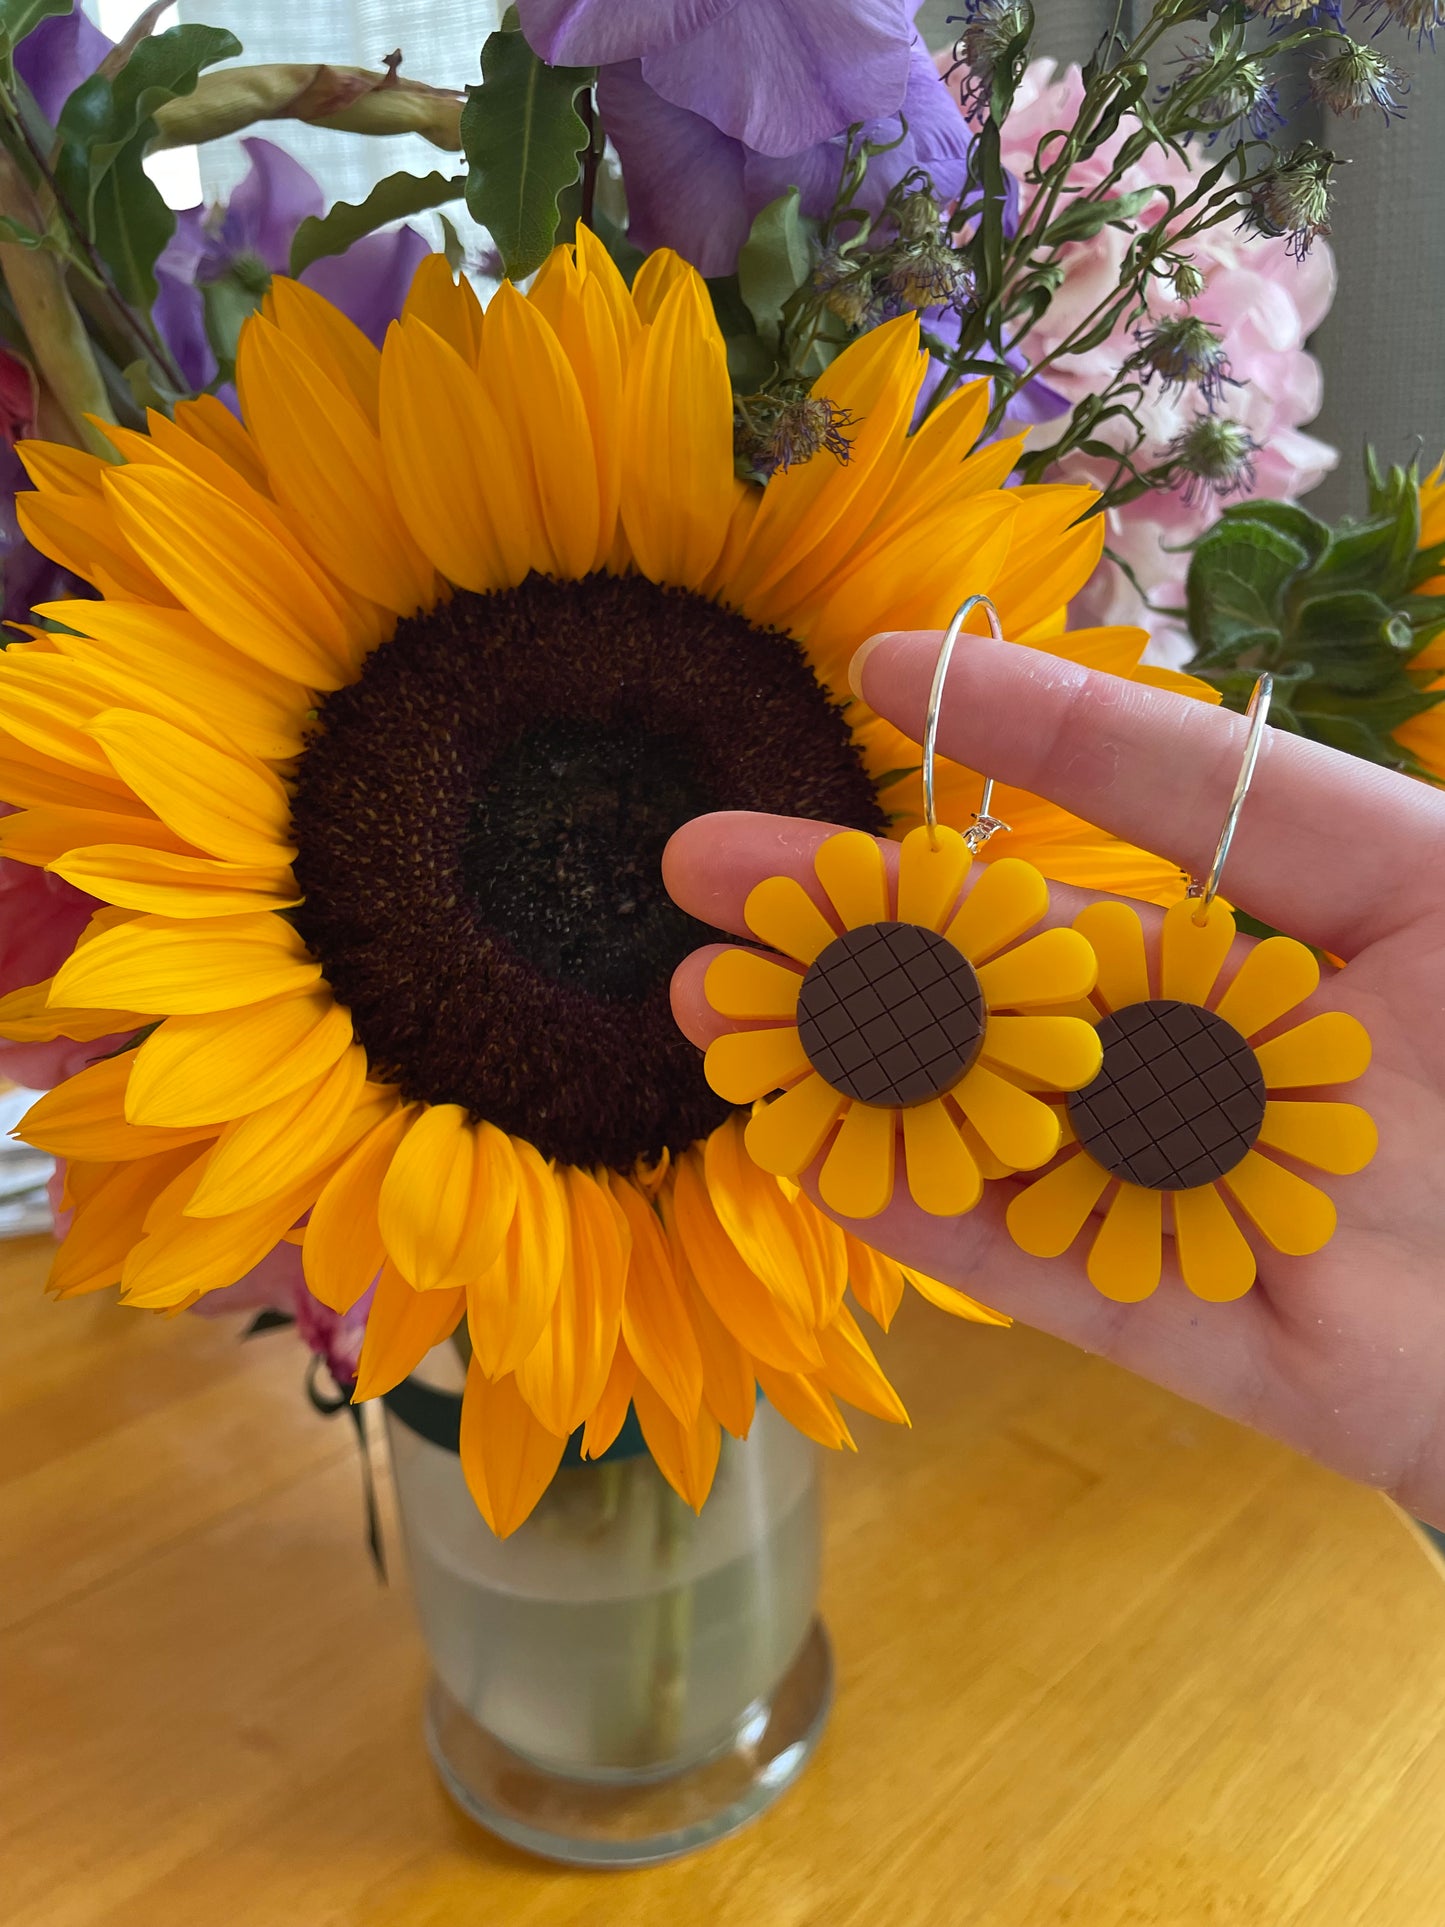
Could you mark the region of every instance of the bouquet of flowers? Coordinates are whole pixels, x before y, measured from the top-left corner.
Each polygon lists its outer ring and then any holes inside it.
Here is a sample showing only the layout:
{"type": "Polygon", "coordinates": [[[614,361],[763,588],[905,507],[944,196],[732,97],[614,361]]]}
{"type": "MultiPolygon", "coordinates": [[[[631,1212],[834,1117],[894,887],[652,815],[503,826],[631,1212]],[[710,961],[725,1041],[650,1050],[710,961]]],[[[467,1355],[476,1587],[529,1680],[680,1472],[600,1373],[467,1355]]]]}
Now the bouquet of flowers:
{"type": "MultiPolygon", "coordinates": [[[[1029,0],[970,0],[946,78],[899,1],[741,0],[720,8],[518,0],[463,94],[383,73],[234,67],[230,34],[190,25],[104,47],[63,0],[23,0],[0,26],[0,264],[9,422],[31,490],[15,496],[0,677],[0,847],[10,940],[0,1023],[17,1074],[51,1084],[21,1135],[64,1161],[67,1222],[51,1285],[159,1310],[265,1296],[290,1308],[358,1400],[389,1392],[449,1337],[467,1358],[460,1455],[475,1503],[500,1535],[531,1513],[569,1446],[605,1455],[631,1413],[664,1476],[694,1508],[708,1497],[723,1434],[747,1434],[759,1389],[790,1423],[830,1448],[852,1443],[842,1406],[904,1419],[856,1313],[886,1329],[906,1288],[968,1321],[987,1308],[877,1255],[744,1153],[745,1102],[717,1098],[668,1013],[671,970],[707,933],[669,903],[661,849],[680,822],[717,808],[774,811],[901,837],[922,813],[919,749],[848,694],[849,656],[880,627],[942,627],[966,590],[989,594],[1013,643],[1237,703],[1261,662],[1285,672],[1285,723],[1420,770],[1441,770],[1437,484],[1376,476],[1368,521],[1332,532],[1298,506],[1232,494],[1303,491],[1332,458],[1298,431],[1315,398],[1304,336],[1328,299],[1328,151],[1270,145],[1282,60],[1301,56],[1332,105],[1398,111],[1398,76],[1328,5],[1158,0],[1136,37],[1109,36],[1081,74],[1031,68],[1029,0]],[[290,116],[376,134],[418,130],[461,163],[325,211],[313,183],[260,139],[230,207],[173,215],[144,172],[148,152],[290,116]],[[1183,560],[1152,569],[1164,534],[1201,536],[1187,586],[1193,677],[1145,658],[1156,591],[1177,594],[1183,560]],[[486,235],[432,252],[402,222],[455,202],[486,235]],[[1189,22],[1200,37],[1159,86],[1149,56],[1189,22]]],[[[1173,868],[1032,796],[1006,795],[1004,849],[1053,876],[1156,900],[1178,893],[1173,868]]],[[[945,765],[943,813],[966,820],[983,779],[945,765]]],[[[958,1127],[985,1171],[1003,1150],[984,1119],[958,1127]]],[[[1423,32],[1435,9],[1383,8],[1423,32]]]]}

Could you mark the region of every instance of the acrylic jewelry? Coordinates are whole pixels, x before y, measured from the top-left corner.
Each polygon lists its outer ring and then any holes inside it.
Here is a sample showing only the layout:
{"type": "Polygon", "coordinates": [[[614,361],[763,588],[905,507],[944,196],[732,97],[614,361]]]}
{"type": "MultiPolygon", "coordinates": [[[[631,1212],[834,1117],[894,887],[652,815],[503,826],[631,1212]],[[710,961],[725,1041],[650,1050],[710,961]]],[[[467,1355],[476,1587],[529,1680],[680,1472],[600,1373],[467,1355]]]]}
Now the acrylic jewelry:
{"type": "Polygon", "coordinates": [[[985,1176],[1041,1166],[1057,1153],[1062,1129],[1058,1111],[1024,1088],[1021,1079],[1053,1091],[1077,1090],[1099,1071],[1102,1049],[1092,1023],[1047,1008],[1087,997],[1098,968],[1091,945],[1077,932],[1056,928],[1020,941],[1048,912],[1048,885],[1033,865],[1007,856],[988,863],[966,896],[962,890],[980,848],[1006,826],[991,815],[993,784],[987,781],[973,825],[963,834],[937,823],[934,780],[938,715],[952,650],[972,609],[985,609],[995,638],[1002,636],[992,603],[976,595],[960,606],[942,642],[922,742],[925,822],[902,839],[895,889],[876,839],[856,831],[841,832],[819,845],[813,866],[827,909],[792,876],[769,876],[750,892],[744,914],[748,929],[778,955],[733,948],[709,967],[704,991],[715,1012],[751,1026],[721,1036],[708,1049],[704,1070],[713,1089],[734,1104],[758,1104],[744,1137],[754,1161],[779,1177],[796,1178],[824,1151],[818,1190],[829,1207],[852,1218],[870,1218],[888,1206],[899,1163],[914,1203],[936,1216],[960,1215],[978,1203],[985,1176]]]}
{"type": "Polygon", "coordinates": [[[1319,1250],[1335,1231],[1335,1206],[1324,1192],[1267,1153],[1273,1151],[1337,1176],[1361,1170],[1375,1153],[1377,1132],[1367,1113],[1352,1104],[1297,1095],[1356,1079],[1368,1065],[1371,1045],[1362,1024],[1346,1013],[1327,1012],[1277,1034],[1273,1027],[1318,988],[1320,967],[1308,947],[1282,935],[1257,943],[1218,995],[1237,925],[1216,894],[1258,756],[1273,686],[1267,674],[1254,687],[1244,756],[1208,877],[1165,914],[1156,981],[1152,982],[1138,913],[1122,902],[1092,903],[1073,922],[1099,955],[1096,1005],[1103,1065],[1092,1083],[1066,1098],[1065,1115],[1072,1146],[1064,1160],[1012,1199],[1006,1219],[1014,1242],[1032,1255],[1057,1258],[1070,1248],[1112,1186],[1112,1196],[1089,1244],[1087,1275],[1101,1294],[1126,1303],[1147,1297],[1160,1282],[1166,1197],[1183,1281],[1199,1298],[1225,1302],[1245,1294],[1255,1280],[1257,1262],[1235,1216],[1240,1212],[1276,1250],[1299,1256],[1319,1250]]]}

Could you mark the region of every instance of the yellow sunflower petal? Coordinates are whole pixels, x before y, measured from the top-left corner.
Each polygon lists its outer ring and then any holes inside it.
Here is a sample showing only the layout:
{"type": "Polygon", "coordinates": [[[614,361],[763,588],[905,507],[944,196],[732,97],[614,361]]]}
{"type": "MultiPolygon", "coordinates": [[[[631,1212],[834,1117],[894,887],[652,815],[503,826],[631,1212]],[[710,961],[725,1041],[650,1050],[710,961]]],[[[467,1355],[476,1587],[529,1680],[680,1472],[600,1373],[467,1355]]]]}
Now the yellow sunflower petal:
{"type": "Polygon", "coordinates": [[[640,1371],[679,1422],[691,1426],[702,1398],[702,1360],[688,1308],[674,1275],[670,1250],[659,1214],[628,1179],[611,1178],[609,1186],[631,1229],[631,1248],[622,1313],[622,1332],[628,1351],[640,1371]]]}
{"type": "Polygon", "coordinates": [[[749,1104],[805,1075],[811,1066],[795,1025],[727,1033],[708,1046],[703,1065],[708,1084],[720,1096],[734,1104],[749,1104]]]}
{"type": "Polygon", "coordinates": [[[598,464],[599,524],[595,561],[599,566],[607,560],[616,540],[623,471],[623,443],[624,351],[610,303],[595,277],[580,272],[567,248],[558,248],[533,283],[528,299],[549,321],[576,376],[592,434],[598,464]]]}
{"type": "Polygon", "coordinates": [[[897,1115],[891,1110],[854,1102],[844,1115],[842,1125],[825,1159],[819,1175],[819,1192],[827,1206],[841,1214],[858,1220],[874,1217],[888,1205],[893,1191],[897,1115]]]}
{"type": "Polygon", "coordinates": [[[794,1020],[802,977],[798,972],[748,950],[723,951],[708,967],[704,981],[705,996],[720,1015],[742,1019],[794,1020]]]}
{"type": "Polygon", "coordinates": [[[902,1110],[906,1177],[910,1194],[921,1210],[942,1217],[958,1216],[972,1209],[982,1196],[982,1176],[955,1123],[951,1112],[939,1099],[902,1110]]]}
{"type": "Polygon", "coordinates": [[[302,1247],[303,1272],[309,1292],[335,1312],[345,1313],[357,1302],[379,1274],[386,1257],[376,1212],[380,1187],[395,1150],[410,1121],[407,1112],[399,1105],[359,1142],[321,1190],[306,1224],[302,1247]]]}
{"type": "Polygon", "coordinates": [[[825,1364],[817,1377],[835,1397],[886,1422],[911,1425],[905,1406],[881,1369],[859,1326],[845,1307],[840,1307],[837,1318],[818,1334],[825,1364]]]}
{"type": "Polygon", "coordinates": [[[734,1437],[745,1438],[750,1431],[755,1411],[756,1389],[752,1362],[744,1348],[718,1317],[693,1277],[690,1267],[684,1263],[679,1269],[679,1279],[696,1335],[702,1367],[704,1403],[720,1425],[734,1437]]]}
{"type": "MultiPolygon", "coordinates": [[[[724,1229],[707,1189],[700,1152],[693,1150],[679,1161],[672,1198],[673,1220],[669,1227],[685,1254],[693,1278],[720,1322],[754,1358],[764,1360],[786,1371],[816,1369],[822,1358],[807,1327],[747,1264],[724,1229]]],[[[664,1191],[662,1201],[666,1215],[669,1199],[664,1191]]]]}
{"type": "Polygon", "coordinates": [[[1166,913],[1161,934],[1160,997],[1201,1005],[1206,1004],[1237,933],[1232,913],[1217,899],[1210,907],[1206,924],[1199,926],[1194,920],[1200,908],[1198,901],[1185,898],[1171,906],[1166,913]]]}
{"type": "Polygon", "coordinates": [[[1369,1114],[1356,1105],[1340,1102],[1297,1102],[1269,1100],[1258,1139],[1260,1145],[1284,1152],[1329,1173],[1343,1175],[1356,1173],[1370,1163],[1378,1147],[1378,1130],[1369,1114]]]}
{"type": "MultiPolygon", "coordinates": [[[[199,1155],[193,1143],[158,1155],[143,1156],[111,1166],[88,1196],[79,1201],[70,1225],[58,1249],[47,1280],[47,1289],[59,1298],[66,1298],[118,1285],[128,1251],[143,1236],[144,1221],[157,1195],[196,1163],[199,1155]]],[[[73,1177],[83,1168],[74,1166],[73,1177]]]]}
{"type": "Polygon", "coordinates": [[[847,1101],[820,1077],[812,1073],[800,1083],[754,1112],[746,1127],[745,1140],[748,1153],[763,1170],[779,1176],[794,1177],[806,1169],[818,1153],[847,1101]]]}
{"type": "Polygon", "coordinates": [[[814,869],[845,930],[852,930],[890,918],[889,886],[881,848],[875,839],[860,831],[846,831],[827,839],[815,852],[814,869]]]}
{"type": "Polygon", "coordinates": [[[620,1333],[630,1239],[627,1222],[604,1185],[582,1170],[561,1166],[559,1173],[568,1212],[568,1245],[559,1288],[549,1319],[532,1351],[516,1369],[517,1388],[541,1423],[564,1438],[581,1425],[603,1393],[620,1333]]]}
{"type": "Polygon", "coordinates": [[[606,1452],[616,1440],[627,1417],[637,1379],[637,1368],[624,1343],[619,1340],[604,1390],[584,1426],[580,1454],[585,1458],[596,1459],[606,1452]]]}
{"type": "Polygon", "coordinates": [[[1048,885],[1034,865],[1016,858],[1003,857],[987,863],[945,934],[974,965],[980,965],[1019,938],[1048,912],[1048,885]]]}
{"type": "Polygon", "coordinates": [[[382,445],[397,504],[416,542],[451,582],[480,593],[515,585],[549,557],[530,475],[474,369],[428,327],[414,321],[389,329],[382,361],[382,445]]]}
{"type": "Polygon", "coordinates": [[[217,1127],[176,1131],[127,1122],[124,1109],[127,1085],[137,1058],[127,1053],[87,1066],[38,1099],[25,1114],[15,1132],[22,1141],[57,1157],[80,1161],[126,1161],[150,1157],[183,1145],[214,1137],[217,1127]]]}
{"type": "Polygon", "coordinates": [[[82,1007],[129,1008],[160,1016],[198,1014],[237,1008],[309,989],[320,977],[320,965],[311,960],[297,932],[279,916],[268,914],[211,920],[199,919],[177,926],[162,917],[140,916],[104,932],[75,951],[56,975],[51,1000],[82,1007]]]}
{"type": "Polygon", "coordinates": [[[851,1433],[827,1390],[805,1376],[779,1371],[759,1360],[756,1369],[757,1380],[768,1400],[787,1421],[809,1438],[829,1449],[857,1450],[851,1433]]]}
{"type": "Polygon", "coordinates": [[[1345,1012],[1326,1012],[1310,1019],[1254,1049],[1267,1088],[1271,1091],[1338,1084],[1352,1081],[1364,1072],[1371,1060],[1371,1041],[1362,1023],[1345,1012]]]}
{"type": "Polygon", "coordinates": [[[1338,1216],[1333,1202],[1322,1190],[1254,1150],[1220,1179],[1270,1244],[1288,1255],[1309,1255],[1321,1249],[1333,1235],[1338,1216]]]}
{"type": "Polygon", "coordinates": [[[903,1295],[905,1280],[902,1268],[896,1263],[849,1234],[845,1234],[849,1283],[858,1302],[885,1332],[889,1329],[903,1295]]]}
{"type": "Polygon", "coordinates": [[[1087,1258],[1087,1275],[1098,1292],[1116,1302],[1135,1303],[1151,1295],[1158,1285],[1162,1267],[1162,1193],[1123,1183],[1115,1195],[1094,1238],[1087,1258]]]}
{"type": "Polygon", "coordinates": [[[418,1290],[447,1289],[478,1277],[497,1259],[516,1205],[518,1183],[516,1159],[507,1136],[489,1123],[471,1124],[460,1105],[433,1105],[420,1113],[396,1151],[381,1188],[378,1215],[386,1251],[406,1279],[418,1290]]]}
{"type": "Polygon", "coordinates": [[[795,1214],[775,1182],[758,1172],[748,1154],[739,1120],[733,1118],[713,1132],[703,1146],[703,1165],[709,1197],[724,1231],[749,1267],[798,1319],[808,1323],[814,1315],[815,1297],[809,1259],[792,1234],[795,1214]]]}
{"type": "Polygon", "coordinates": [[[402,321],[417,320],[439,336],[468,364],[476,362],[481,346],[483,313],[480,301],[465,274],[456,276],[444,255],[435,252],[424,257],[413,279],[402,309],[402,321]]]}
{"type": "Polygon", "coordinates": [[[299,1174],[344,1154],[362,1133],[360,1103],[366,1079],[366,1056],[360,1046],[352,1044],[319,1078],[225,1127],[185,1210],[186,1217],[216,1218],[247,1208],[285,1189],[299,1174]]]}
{"type": "Polygon", "coordinates": [[[951,1094],[993,1154],[1014,1171],[1034,1169],[1048,1161],[1058,1150],[1061,1138],[1059,1120],[1049,1106],[977,1062],[951,1094]]]}
{"type": "Polygon", "coordinates": [[[547,1323],[561,1285],[567,1252],[568,1226],[564,1195],[555,1171],[526,1139],[511,1139],[517,1179],[516,1202],[502,1248],[490,1266],[467,1282],[468,1320],[474,1355],[488,1378],[499,1378],[514,1370],[535,1346],[547,1323]]]}
{"type": "Polygon", "coordinates": [[[314,1200],[317,1174],[308,1171],[299,1183],[245,1210],[216,1218],[189,1218],[183,1211],[194,1183],[189,1169],[180,1183],[164,1192],[147,1215],[145,1236],[133,1246],[126,1259],[121,1280],[123,1302],[152,1307],[174,1306],[190,1302],[199,1294],[237,1282],[269,1253],[314,1200]]]}
{"type": "Polygon", "coordinates": [[[281,866],[256,867],[119,844],[92,844],[74,848],[48,865],[52,871],[80,889],[108,903],[180,918],[213,917],[276,910],[298,904],[302,899],[287,871],[281,866]]]}
{"type": "Polygon", "coordinates": [[[983,965],[977,973],[988,1009],[1026,1012],[1083,998],[1092,990],[1098,972],[1095,954],[1088,942],[1073,929],[1056,928],[1041,933],[983,965]]]}
{"type": "Polygon", "coordinates": [[[1110,1182],[1110,1174],[1083,1152],[1075,1152],[1010,1200],[1005,1217],[1013,1241],[1026,1253],[1041,1258],[1057,1258],[1069,1249],[1110,1182]]]}
{"type": "Polygon", "coordinates": [[[93,845],[122,844],[130,848],[182,852],[182,840],[152,817],[65,807],[21,810],[0,818],[0,855],[41,868],[93,845]]]}
{"type": "Polygon", "coordinates": [[[62,1037],[78,1042],[87,1042],[140,1028],[143,1020],[135,1014],[104,1008],[73,1010],[53,1000],[54,978],[33,985],[20,987],[0,998],[0,1036],[15,1042],[50,1042],[62,1037]]]}
{"type": "Polygon", "coordinates": [[[55,656],[34,657],[18,653],[19,644],[0,654],[0,709],[9,733],[38,754],[85,772],[91,782],[124,795],[124,780],[117,775],[103,749],[89,735],[97,707],[95,691],[78,666],[55,656]]]}
{"type": "Polygon", "coordinates": [[[567,1441],[541,1425],[522,1397],[513,1376],[489,1383],[474,1361],[468,1372],[461,1419],[460,1453],[463,1472],[474,1501],[496,1536],[506,1538],[527,1519],[555,1476],[567,1441]]]}
{"type": "Polygon", "coordinates": [[[149,410],[146,416],[152,437],[161,447],[180,453],[186,444],[197,445],[220,457],[255,490],[264,491],[267,485],[266,474],[253,441],[235,414],[215,395],[205,395],[177,403],[170,420],[157,410],[149,410]]]}
{"type": "Polygon", "coordinates": [[[1089,1022],[1072,1016],[1030,1015],[989,1017],[979,1061],[993,1069],[1018,1072],[1050,1091],[1073,1092],[1090,1083],[1100,1070],[1103,1053],[1097,1030],[1089,1022]]]}
{"type": "Polygon", "coordinates": [[[915,828],[904,838],[900,846],[897,919],[942,930],[974,861],[964,838],[956,831],[940,824],[936,832],[937,849],[925,825],[915,828]]]}
{"type": "Polygon", "coordinates": [[[1148,965],[1142,924],[1136,911],[1124,903],[1097,902],[1087,906],[1073,919],[1073,927],[1092,945],[1098,960],[1098,979],[1095,994],[1107,1012],[1117,1011],[1130,1004],[1151,999],[1148,965]]]}
{"type": "Polygon", "coordinates": [[[904,1268],[905,1281],[930,1304],[948,1314],[969,1321],[1006,1329],[1013,1323],[1012,1319],[982,1304],[967,1294],[910,1268],[904,1268]]]}
{"type": "Polygon", "coordinates": [[[392,1264],[383,1265],[368,1313],[354,1396],[357,1403],[382,1395],[409,1376],[433,1348],[451,1335],[460,1321],[464,1307],[463,1290],[415,1292],[392,1264]]]}
{"type": "Polygon", "coordinates": [[[1215,1186],[1211,1184],[1174,1193],[1172,1198],[1177,1256],[1184,1282],[1195,1296],[1208,1302],[1230,1302],[1244,1295],[1254,1283],[1257,1269],[1254,1254],[1215,1186]]]}
{"type": "Polygon", "coordinates": [[[1288,937],[1277,936],[1266,939],[1251,950],[1217,1005],[1217,1014],[1248,1039],[1299,1005],[1318,988],[1320,975],[1318,961],[1308,947],[1288,937]]]}
{"type": "Polygon", "coordinates": [[[250,1009],[167,1019],[139,1048],[125,1095],[126,1115],[137,1124],[174,1128],[221,1123],[270,1103],[318,1077],[343,1054],[353,1037],[350,1014],[323,989],[259,1004],[250,1009]]]}
{"type": "Polygon", "coordinates": [[[764,879],[752,889],[746,900],[743,914],[749,930],[763,942],[801,964],[809,966],[838,934],[801,884],[793,877],[777,876],[764,879]]]}
{"type": "Polygon", "coordinates": [[[683,1501],[699,1514],[711,1489],[720,1453],[720,1430],[717,1419],[702,1406],[688,1422],[679,1420],[644,1376],[639,1376],[633,1389],[633,1406],[650,1452],[661,1473],[683,1501]]]}

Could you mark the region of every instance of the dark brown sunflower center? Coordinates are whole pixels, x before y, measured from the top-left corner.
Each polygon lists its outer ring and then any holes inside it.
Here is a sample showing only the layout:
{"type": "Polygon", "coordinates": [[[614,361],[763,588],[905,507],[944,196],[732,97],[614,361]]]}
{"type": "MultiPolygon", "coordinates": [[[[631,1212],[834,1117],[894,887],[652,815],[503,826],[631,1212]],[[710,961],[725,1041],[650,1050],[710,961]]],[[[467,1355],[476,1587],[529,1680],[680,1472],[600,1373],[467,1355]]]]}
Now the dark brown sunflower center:
{"type": "Polygon", "coordinates": [[[827,946],[808,970],[799,994],[798,1018],[801,1041],[814,1068],[838,1091],[869,1104],[912,1106],[950,1089],[975,1060],[982,1041],[986,1009],[977,976],[965,958],[943,936],[912,923],[881,922],[848,932],[827,946]]]}
{"type": "Polygon", "coordinates": [[[306,897],[294,918],[365,1045],[372,1071],[416,1100],[457,1103],[568,1163],[623,1168],[706,1135],[729,1109],[706,1088],[699,1053],[676,1032],[667,999],[671,972],[688,951],[714,934],[677,911],[661,886],[659,856],[671,831],[702,811],[732,808],[797,815],[878,831],[883,819],[847,727],[790,637],[760,630],[702,597],[628,576],[559,583],[538,576],[497,595],[460,593],[428,615],[402,621],[351,686],[327,696],[298,771],[292,810],[298,882],[306,897]]]}
{"type": "Polygon", "coordinates": [[[1204,1185],[1233,1169],[1253,1146],[1263,1122],[1266,1094],[1258,1061],[1241,1034],[1220,1017],[1191,1003],[1147,999],[1107,1016],[1099,1026],[1104,1062],[1093,1082],[1068,1098],[1069,1114],[1082,1146],[1109,1172],[1143,1188],[1173,1191],[1204,1185]]]}

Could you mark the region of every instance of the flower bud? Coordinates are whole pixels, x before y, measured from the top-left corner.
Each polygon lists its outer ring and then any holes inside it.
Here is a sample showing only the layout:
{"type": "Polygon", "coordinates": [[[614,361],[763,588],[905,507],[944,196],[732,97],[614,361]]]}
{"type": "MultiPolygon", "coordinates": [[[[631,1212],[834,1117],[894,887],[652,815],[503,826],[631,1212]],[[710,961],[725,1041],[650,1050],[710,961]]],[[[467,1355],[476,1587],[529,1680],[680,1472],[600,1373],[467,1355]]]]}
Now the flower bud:
{"type": "Polygon", "coordinates": [[[1335,51],[1318,54],[1309,67],[1309,83],[1312,98],[1336,114],[1357,118],[1366,108],[1378,108],[1387,120],[1404,112],[1402,96],[1409,91],[1409,80],[1402,70],[1372,46],[1344,40],[1334,43],[1335,51]]]}
{"type": "Polygon", "coordinates": [[[1337,156],[1327,151],[1304,145],[1279,161],[1254,183],[1244,221],[1247,229],[1272,238],[1288,238],[1290,253],[1303,260],[1316,236],[1329,233],[1329,184],[1337,156]]]}
{"type": "Polygon", "coordinates": [[[1210,493],[1223,497],[1252,488],[1255,474],[1254,459],[1261,447],[1242,424],[1210,414],[1198,415],[1168,446],[1164,455],[1178,477],[1184,478],[1184,500],[1192,506],[1210,493]]]}
{"type": "Polygon", "coordinates": [[[1167,316],[1135,334],[1140,345],[1124,366],[1140,371],[1146,379],[1157,376],[1165,393],[1195,385],[1212,411],[1225,386],[1231,383],[1228,360],[1220,337],[1209,323],[1193,315],[1167,316]]]}

